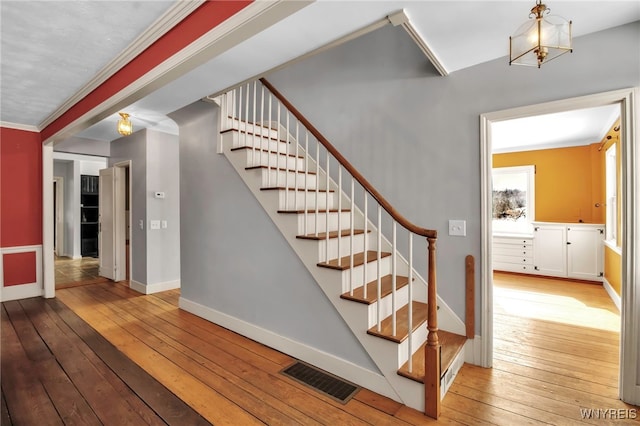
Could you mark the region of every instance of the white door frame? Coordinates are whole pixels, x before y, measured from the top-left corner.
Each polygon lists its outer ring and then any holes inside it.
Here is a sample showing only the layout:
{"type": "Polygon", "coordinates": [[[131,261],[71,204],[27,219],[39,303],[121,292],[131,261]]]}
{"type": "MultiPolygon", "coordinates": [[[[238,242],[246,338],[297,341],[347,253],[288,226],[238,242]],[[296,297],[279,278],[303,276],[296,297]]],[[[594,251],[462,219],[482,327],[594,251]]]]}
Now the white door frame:
{"type": "Polygon", "coordinates": [[[57,256],[61,256],[65,255],[64,244],[64,213],[65,209],[64,198],[64,177],[54,176],[53,181],[56,187],[55,196],[55,202],[56,208],[54,213],[55,221],[55,239],[54,243],[55,249],[55,253],[57,256]]]}
{"type": "Polygon", "coordinates": [[[614,104],[619,104],[621,109],[621,129],[622,189],[622,266],[621,317],[620,386],[619,390],[620,398],[626,402],[636,405],[640,405],[640,368],[639,364],[640,340],[638,329],[640,322],[640,266],[637,260],[640,256],[640,187],[640,149],[637,138],[637,101],[639,94],[639,88],[631,88],[597,94],[482,114],[480,118],[481,123],[481,254],[481,324],[482,342],[480,363],[485,367],[491,367],[493,359],[493,294],[492,271],[492,224],[491,217],[492,201],[491,174],[492,166],[491,123],[536,115],[614,104]]]}
{"type": "Polygon", "coordinates": [[[131,228],[132,206],[131,200],[132,170],[132,160],[128,160],[116,163],[112,167],[124,170],[121,174],[122,178],[119,182],[116,182],[115,195],[117,199],[124,200],[116,205],[122,210],[115,213],[121,216],[120,225],[125,226],[125,223],[129,223],[129,227],[124,234],[124,238],[119,238],[118,243],[115,248],[115,255],[118,262],[121,267],[118,268],[116,281],[120,281],[126,279],[127,260],[130,270],[130,280],[131,278],[131,273],[133,254],[133,249],[131,235],[131,228]],[[125,188],[124,169],[128,169],[129,177],[129,189],[128,187],[129,200],[125,200],[125,188]],[[129,240],[129,259],[126,259],[126,240],[129,240]],[[124,205],[129,204],[129,214],[128,221],[125,220],[126,209],[124,205]]]}

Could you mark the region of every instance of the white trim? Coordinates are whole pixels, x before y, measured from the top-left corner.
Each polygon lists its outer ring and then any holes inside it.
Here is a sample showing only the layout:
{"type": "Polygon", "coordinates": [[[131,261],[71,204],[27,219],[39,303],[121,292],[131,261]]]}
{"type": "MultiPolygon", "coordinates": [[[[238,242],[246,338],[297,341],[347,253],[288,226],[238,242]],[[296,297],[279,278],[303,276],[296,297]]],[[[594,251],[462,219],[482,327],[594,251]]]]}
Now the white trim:
{"type": "Polygon", "coordinates": [[[300,342],[295,341],[253,324],[205,306],[180,296],[179,307],[184,310],[237,333],[329,372],[396,401],[400,399],[382,374],[365,369],[360,366],[300,342]]]}
{"type": "Polygon", "coordinates": [[[37,126],[8,122],[4,121],[0,121],[0,127],[13,129],[17,130],[21,130],[25,131],[38,133],[40,130],[37,126]]]}
{"type": "Polygon", "coordinates": [[[58,176],[54,176],[53,181],[56,188],[55,195],[55,202],[56,208],[54,212],[55,222],[55,232],[54,245],[55,249],[54,251],[57,256],[63,256],[67,253],[64,248],[64,213],[65,209],[64,196],[64,177],[58,176]]]}
{"type": "Polygon", "coordinates": [[[620,296],[619,296],[605,277],[603,277],[603,287],[607,293],[618,309],[620,312],[621,308],[621,300],[620,296]]]}
{"type": "Polygon", "coordinates": [[[295,1],[278,0],[274,1],[255,1],[229,18],[183,49],[154,68],[119,92],[114,94],[106,100],[61,129],[47,139],[55,141],[61,140],[98,122],[116,112],[120,109],[133,103],[166,84],[259,32],[265,28],[308,5],[309,1],[295,1]]]}
{"type": "Polygon", "coordinates": [[[475,365],[481,366],[482,358],[482,336],[476,334],[473,339],[469,339],[465,342],[464,351],[465,357],[464,362],[475,365]]]}
{"type": "Polygon", "coordinates": [[[138,282],[134,280],[130,280],[130,288],[140,293],[148,295],[174,289],[181,288],[181,281],[177,280],[164,282],[151,284],[145,284],[138,282]]]}
{"type": "Polygon", "coordinates": [[[617,254],[621,256],[622,256],[622,249],[621,247],[616,245],[616,241],[614,240],[605,240],[604,239],[603,244],[617,254]]]}
{"type": "Polygon", "coordinates": [[[49,298],[55,297],[55,262],[53,249],[54,245],[53,240],[53,195],[53,171],[54,167],[53,156],[53,143],[47,143],[42,145],[42,180],[43,184],[42,203],[42,224],[43,228],[42,239],[42,247],[43,253],[41,259],[41,266],[43,273],[43,293],[44,297],[49,298]]]}
{"type": "Polygon", "coordinates": [[[139,55],[190,14],[203,4],[205,0],[191,0],[189,1],[177,1],[159,18],[116,57],[99,71],[93,78],[60,106],[42,122],[38,126],[39,129],[43,129],[61,116],[74,105],[88,95],[128,63],[139,55]]]}
{"type": "Polygon", "coordinates": [[[450,74],[442,62],[435,53],[429,46],[424,38],[413,25],[403,9],[402,10],[386,17],[393,26],[402,26],[403,28],[417,45],[440,74],[442,76],[447,76],[450,74]]]}
{"type": "Polygon", "coordinates": [[[633,261],[640,255],[640,199],[637,195],[640,188],[640,150],[637,146],[637,116],[635,103],[638,96],[638,88],[629,88],[540,104],[487,113],[480,116],[481,134],[481,245],[482,249],[481,262],[481,306],[483,346],[482,353],[483,365],[490,366],[492,359],[492,343],[493,339],[492,320],[493,310],[492,293],[491,248],[491,222],[488,218],[491,207],[491,187],[490,173],[492,164],[491,149],[491,123],[542,114],[566,111],[604,105],[619,104],[621,113],[622,203],[623,209],[622,284],[621,310],[622,324],[621,335],[620,396],[626,403],[640,405],[640,368],[638,361],[640,350],[640,338],[638,331],[640,320],[640,265],[633,261]]]}
{"type": "Polygon", "coordinates": [[[0,301],[2,302],[40,296],[44,295],[43,286],[43,245],[31,245],[29,246],[17,246],[0,248],[0,301]],[[20,284],[7,287],[4,286],[4,272],[3,267],[5,254],[26,253],[30,253],[35,251],[36,282],[20,284]]]}

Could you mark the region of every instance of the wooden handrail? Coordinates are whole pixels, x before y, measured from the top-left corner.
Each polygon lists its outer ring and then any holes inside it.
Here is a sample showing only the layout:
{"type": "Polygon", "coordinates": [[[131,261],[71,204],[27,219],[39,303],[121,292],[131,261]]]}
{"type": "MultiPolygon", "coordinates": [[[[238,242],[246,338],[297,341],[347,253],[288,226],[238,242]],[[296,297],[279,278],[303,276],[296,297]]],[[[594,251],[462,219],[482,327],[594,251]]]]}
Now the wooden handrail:
{"type": "Polygon", "coordinates": [[[354,167],[301,113],[272,85],[265,79],[265,78],[261,78],[260,81],[275,97],[279,99],[282,103],[311,133],[327,150],[362,186],[395,221],[408,230],[418,235],[430,238],[437,238],[437,231],[419,227],[412,223],[399,213],[354,167]]]}

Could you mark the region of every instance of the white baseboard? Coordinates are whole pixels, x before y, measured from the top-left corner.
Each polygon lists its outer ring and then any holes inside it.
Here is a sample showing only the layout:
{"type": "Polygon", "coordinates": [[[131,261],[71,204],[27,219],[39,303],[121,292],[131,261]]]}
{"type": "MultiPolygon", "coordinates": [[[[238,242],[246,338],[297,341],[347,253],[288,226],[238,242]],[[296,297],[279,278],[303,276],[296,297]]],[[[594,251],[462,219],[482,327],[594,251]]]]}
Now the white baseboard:
{"type": "Polygon", "coordinates": [[[465,346],[465,357],[464,362],[478,366],[489,367],[482,364],[482,344],[483,340],[481,335],[475,335],[474,339],[467,339],[465,346]]]}
{"type": "Polygon", "coordinates": [[[620,312],[621,310],[621,299],[620,297],[613,288],[606,278],[603,278],[603,286],[606,291],[618,309],[620,312]]]}
{"type": "Polygon", "coordinates": [[[130,280],[130,288],[140,293],[145,294],[152,294],[173,289],[180,288],[181,284],[180,280],[177,280],[165,282],[150,284],[147,285],[134,280],[130,280]]]}
{"type": "Polygon", "coordinates": [[[400,399],[383,375],[366,369],[353,363],[302,343],[277,334],[271,331],[192,301],[180,296],[179,303],[180,308],[191,313],[265,345],[308,363],[370,390],[395,400],[400,399]]]}
{"type": "Polygon", "coordinates": [[[39,283],[34,283],[30,284],[27,284],[5,287],[0,288],[0,301],[3,302],[41,296],[44,295],[42,285],[39,283]]]}

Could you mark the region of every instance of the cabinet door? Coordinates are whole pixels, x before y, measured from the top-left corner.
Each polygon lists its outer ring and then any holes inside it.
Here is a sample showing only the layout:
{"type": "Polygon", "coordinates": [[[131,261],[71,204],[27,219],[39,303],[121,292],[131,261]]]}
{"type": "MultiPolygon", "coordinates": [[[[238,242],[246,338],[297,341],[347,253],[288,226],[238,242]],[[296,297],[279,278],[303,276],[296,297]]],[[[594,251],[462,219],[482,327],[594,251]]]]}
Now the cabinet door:
{"type": "Polygon", "coordinates": [[[543,225],[534,227],[534,237],[533,241],[534,255],[534,273],[551,276],[566,277],[567,273],[566,227],[561,225],[543,225]]]}
{"type": "Polygon", "coordinates": [[[592,227],[567,227],[567,235],[568,277],[579,279],[591,280],[598,281],[602,280],[601,275],[603,272],[603,247],[604,229],[592,227]]]}

